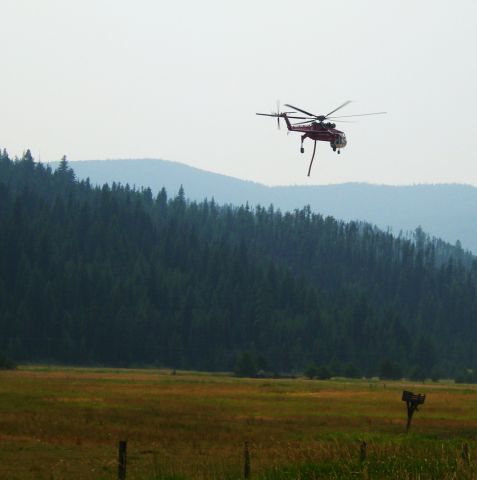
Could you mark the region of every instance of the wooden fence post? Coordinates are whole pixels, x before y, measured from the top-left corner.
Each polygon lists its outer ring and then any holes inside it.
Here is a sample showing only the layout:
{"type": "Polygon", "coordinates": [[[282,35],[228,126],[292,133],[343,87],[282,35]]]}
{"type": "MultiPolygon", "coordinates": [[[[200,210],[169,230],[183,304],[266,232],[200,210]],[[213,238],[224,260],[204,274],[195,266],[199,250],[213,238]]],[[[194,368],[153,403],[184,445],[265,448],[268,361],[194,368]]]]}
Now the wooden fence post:
{"type": "Polygon", "coordinates": [[[470,455],[468,443],[464,443],[462,446],[462,451],[461,455],[464,462],[468,465],[470,464],[470,455]]]}
{"type": "Polygon", "coordinates": [[[244,479],[249,479],[251,474],[250,459],[250,454],[249,449],[248,442],[245,442],[244,447],[244,479]]]}
{"type": "Polygon", "coordinates": [[[360,462],[363,463],[366,459],[366,448],[367,446],[366,441],[363,440],[360,446],[360,462]]]}
{"type": "Polygon", "coordinates": [[[126,480],[126,476],[127,454],[127,441],[123,440],[119,442],[118,465],[118,480],[126,480]]]}

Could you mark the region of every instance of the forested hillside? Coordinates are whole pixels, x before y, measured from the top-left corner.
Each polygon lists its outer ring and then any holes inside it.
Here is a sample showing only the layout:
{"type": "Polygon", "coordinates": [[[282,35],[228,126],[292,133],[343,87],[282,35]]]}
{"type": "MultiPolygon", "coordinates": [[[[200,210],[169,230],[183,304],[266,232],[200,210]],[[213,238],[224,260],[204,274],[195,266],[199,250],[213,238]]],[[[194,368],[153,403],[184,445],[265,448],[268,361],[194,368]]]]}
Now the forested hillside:
{"type": "Polygon", "coordinates": [[[42,361],[118,365],[150,365],[230,371],[241,353],[249,351],[263,369],[274,371],[300,370],[310,363],[331,365],[338,371],[346,364],[367,375],[378,373],[379,365],[387,359],[397,364],[407,373],[418,370],[423,375],[454,375],[456,371],[477,366],[477,356],[473,346],[477,340],[476,265],[472,257],[442,242],[431,241],[419,230],[414,239],[398,238],[363,223],[344,223],[312,213],[308,207],[287,214],[269,208],[220,206],[212,202],[188,202],[183,189],[169,197],[164,189],[155,197],[149,189],[138,191],[116,184],[95,188],[86,181],[77,181],[65,158],[55,171],[33,160],[29,152],[20,160],[12,161],[4,151],[0,158],[0,352],[17,361],[42,361]]]}
{"type": "MultiPolygon", "coordinates": [[[[182,184],[189,199],[197,201],[214,198],[220,204],[230,204],[239,206],[247,202],[251,205],[273,205],[283,211],[291,211],[309,204],[313,212],[345,221],[366,221],[384,230],[391,228],[395,234],[414,231],[419,225],[432,236],[442,239],[454,245],[459,241],[465,249],[477,252],[477,188],[469,185],[455,184],[428,184],[399,186],[352,183],[329,185],[304,185],[268,186],[206,171],[176,162],[156,159],[76,161],[70,164],[79,179],[89,178],[93,185],[128,183],[137,187],[150,187],[155,195],[164,186],[168,192],[177,192],[182,184]]],[[[320,173],[318,169],[314,178],[319,181],[320,173]]]]}

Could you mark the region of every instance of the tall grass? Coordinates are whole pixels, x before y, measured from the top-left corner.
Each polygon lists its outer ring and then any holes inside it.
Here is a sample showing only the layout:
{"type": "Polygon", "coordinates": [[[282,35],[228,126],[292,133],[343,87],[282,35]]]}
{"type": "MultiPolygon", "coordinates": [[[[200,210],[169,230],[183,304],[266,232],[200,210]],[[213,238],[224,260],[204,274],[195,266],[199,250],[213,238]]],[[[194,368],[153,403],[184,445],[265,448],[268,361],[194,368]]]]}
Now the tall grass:
{"type": "Polygon", "coordinates": [[[249,441],[252,479],[337,478],[477,478],[476,452],[474,442],[477,431],[477,389],[472,386],[447,383],[431,384],[385,383],[364,381],[252,380],[180,371],[175,377],[162,370],[125,370],[30,367],[8,372],[0,371],[0,479],[115,479],[117,470],[117,440],[128,439],[128,480],[147,479],[182,480],[237,479],[243,477],[243,444],[249,441]],[[403,388],[427,394],[426,403],[414,417],[410,434],[404,434],[406,407],[400,399],[403,388]],[[360,460],[360,445],[366,440],[366,460],[360,460]],[[462,455],[463,443],[468,443],[468,454],[462,455]]]}

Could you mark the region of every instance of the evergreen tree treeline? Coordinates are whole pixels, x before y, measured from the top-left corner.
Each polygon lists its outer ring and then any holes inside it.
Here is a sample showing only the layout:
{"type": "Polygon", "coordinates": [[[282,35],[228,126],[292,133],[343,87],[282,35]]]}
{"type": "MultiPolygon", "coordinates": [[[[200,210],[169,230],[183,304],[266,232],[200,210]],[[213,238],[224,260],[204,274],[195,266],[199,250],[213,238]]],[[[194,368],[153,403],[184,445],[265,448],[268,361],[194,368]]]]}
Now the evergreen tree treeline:
{"type": "Polygon", "coordinates": [[[214,370],[233,370],[240,355],[247,351],[273,371],[289,371],[310,365],[337,364],[352,366],[367,374],[377,374],[383,362],[408,372],[417,366],[428,375],[437,368],[445,376],[457,369],[477,367],[473,346],[477,339],[476,262],[460,249],[429,238],[418,229],[414,240],[396,237],[364,223],[344,223],[312,213],[308,208],[284,214],[271,208],[219,206],[213,201],[187,202],[183,188],[171,199],[164,189],[155,197],[150,189],[136,190],[116,184],[93,187],[86,181],[78,181],[64,157],[56,171],[34,161],[29,151],[19,160],[11,160],[4,150],[0,155],[0,352],[17,361],[46,361],[124,365],[157,365],[214,370]]]}

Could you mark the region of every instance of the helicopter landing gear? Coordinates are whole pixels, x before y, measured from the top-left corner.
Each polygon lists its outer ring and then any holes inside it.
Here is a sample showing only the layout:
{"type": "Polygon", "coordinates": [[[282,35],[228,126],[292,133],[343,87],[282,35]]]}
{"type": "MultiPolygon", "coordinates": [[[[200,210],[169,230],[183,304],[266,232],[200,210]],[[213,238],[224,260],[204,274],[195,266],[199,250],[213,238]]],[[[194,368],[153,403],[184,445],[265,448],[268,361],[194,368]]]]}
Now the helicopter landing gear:
{"type": "Polygon", "coordinates": [[[333,146],[332,148],[335,153],[336,151],[336,147],[333,146]]]}
{"type": "Polygon", "coordinates": [[[340,150],[338,150],[337,153],[340,154],[340,150]]]}
{"type": "Polygon", "coordinates": [[[301,144],[300,153],[304,154],[304,148],[303,143],[306,138],[307,138],[307,134],[305,134],[301,136],[301,144]]]}

